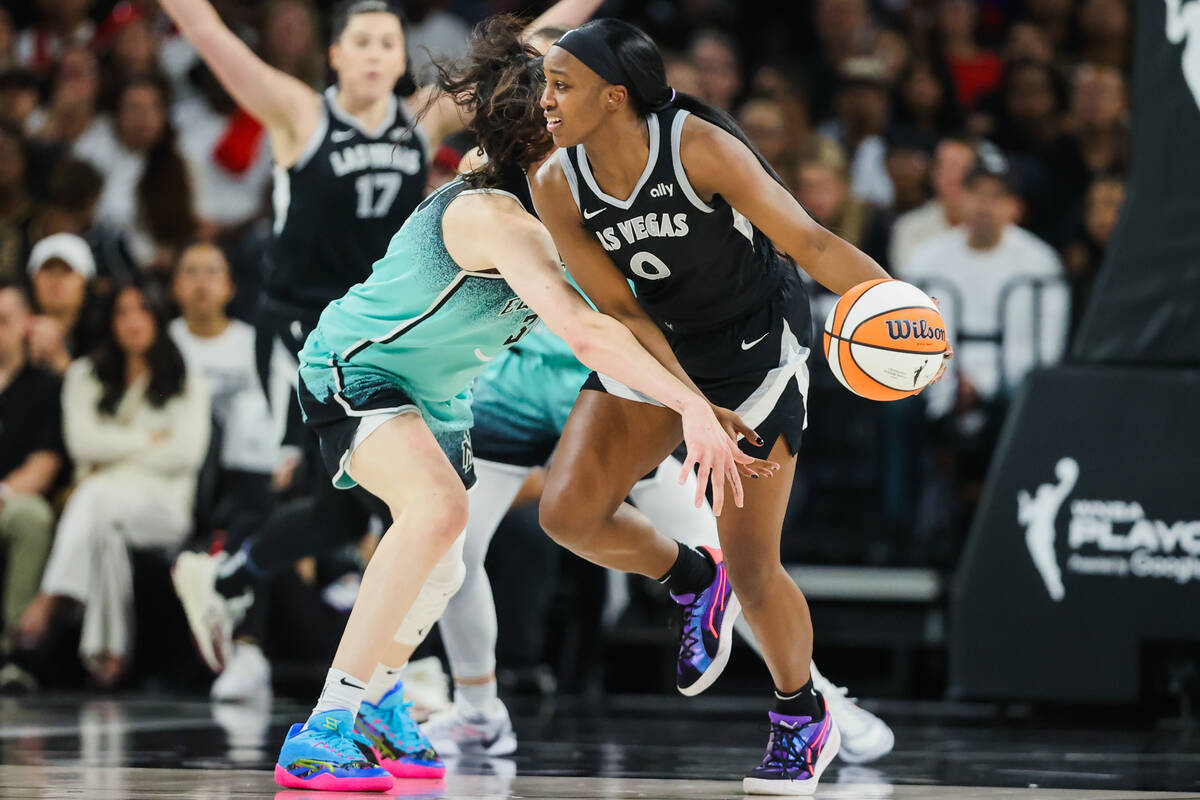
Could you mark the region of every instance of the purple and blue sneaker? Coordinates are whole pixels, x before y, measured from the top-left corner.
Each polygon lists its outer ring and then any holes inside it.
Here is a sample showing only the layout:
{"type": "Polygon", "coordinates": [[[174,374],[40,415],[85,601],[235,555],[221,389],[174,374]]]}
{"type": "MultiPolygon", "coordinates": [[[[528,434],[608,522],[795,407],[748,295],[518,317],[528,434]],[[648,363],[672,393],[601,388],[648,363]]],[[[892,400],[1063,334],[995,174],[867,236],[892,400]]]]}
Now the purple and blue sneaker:
{"type": "Polygon", "coordinates": [[[730,657],[733,626],[741,610],[740,602],[732,591],[722,551],[717,548],[702,545],[699,549],[715,566],[715,575],[708,587],[696,594],[670,594],[675,602],[683,606],[683,621],[677,667],[677,686],[682,695],[693,696],[703,692],[720,676],[730,657]]]}
{"type": "Polygon", "coordinates": [[[377,763],[366,744],[357,738],[353,716],[348,710],[332,710],[314,716],[308,724],[298,723],[292,726],[286,738],[274,769],[274,778],[280,786],[291,788],[339,791],[389,791],[394,785],[393,776],[377,763]]]}
{"type": "Polygon", "coordinates": [[[770,734],[762,763],[747,774],[743,781],[743,791],[748,794],[787,796],[805,796],[814,794],[821,775],[840,749],[840,733],[827,707],[823,719],[816,721],[807,716],[789,716],[770,712],[770,734]]]}

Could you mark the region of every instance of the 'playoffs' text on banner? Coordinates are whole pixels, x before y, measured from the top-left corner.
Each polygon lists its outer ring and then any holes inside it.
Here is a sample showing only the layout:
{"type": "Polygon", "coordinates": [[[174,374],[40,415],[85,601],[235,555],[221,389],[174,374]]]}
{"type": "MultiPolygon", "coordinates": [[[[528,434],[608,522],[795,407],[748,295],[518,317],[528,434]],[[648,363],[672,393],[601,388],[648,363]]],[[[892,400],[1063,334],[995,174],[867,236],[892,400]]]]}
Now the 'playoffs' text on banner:
{"type": "Polygon", "coordinates": [[[1057,482],[1040,485],[1033,494],[1021,489],[1017,496],[1017,520],[1025,529],[1026,546],[1051,598],[1060,602],[1066,594],[1060,561],[1065,561],[1065,572],[1126,578],[1167,579],[1181,584],[1200,579],[1200,520],[1168,521],[1151,518],[1137,500],[1072,498],[1069,504],[1065,559],[1060,559],[1056,546],[1057,534],[1056,521],[1060,510],[1078,480],[1080,468],[1075,458],[1063,457],[1055,465],[1057,482]]]}

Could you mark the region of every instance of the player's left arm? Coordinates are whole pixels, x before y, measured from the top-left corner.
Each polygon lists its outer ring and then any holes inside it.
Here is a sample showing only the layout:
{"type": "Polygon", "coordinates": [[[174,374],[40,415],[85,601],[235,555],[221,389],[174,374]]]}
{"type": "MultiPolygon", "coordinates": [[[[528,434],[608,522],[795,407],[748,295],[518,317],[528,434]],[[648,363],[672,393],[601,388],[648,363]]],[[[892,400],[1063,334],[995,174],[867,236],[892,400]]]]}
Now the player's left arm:
{"type": "Polygon", "coordinates": [[[748,147],[731,134],[693,115],[685,121],[680,148],[682,162],[689,180],[699,196],[710,198],[717,193],[765,234],[815,280],[839,296],[863,281],[889,277],[878,263],[813,220],[787,190],[768,174],[748,147]]]}

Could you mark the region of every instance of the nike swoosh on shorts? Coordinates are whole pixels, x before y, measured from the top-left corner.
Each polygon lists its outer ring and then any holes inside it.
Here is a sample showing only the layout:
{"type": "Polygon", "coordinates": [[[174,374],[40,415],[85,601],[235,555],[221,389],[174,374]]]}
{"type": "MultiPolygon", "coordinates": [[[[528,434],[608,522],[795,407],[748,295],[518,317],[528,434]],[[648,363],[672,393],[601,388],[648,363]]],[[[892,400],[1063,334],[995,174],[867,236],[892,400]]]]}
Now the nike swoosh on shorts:
{"type": "Polygon", "coordinates": [[[748,350],[754,347],[769,335],[769,331],[753,341],[748,343],[744,339],[740,345],[743,350],[748,350]]]}

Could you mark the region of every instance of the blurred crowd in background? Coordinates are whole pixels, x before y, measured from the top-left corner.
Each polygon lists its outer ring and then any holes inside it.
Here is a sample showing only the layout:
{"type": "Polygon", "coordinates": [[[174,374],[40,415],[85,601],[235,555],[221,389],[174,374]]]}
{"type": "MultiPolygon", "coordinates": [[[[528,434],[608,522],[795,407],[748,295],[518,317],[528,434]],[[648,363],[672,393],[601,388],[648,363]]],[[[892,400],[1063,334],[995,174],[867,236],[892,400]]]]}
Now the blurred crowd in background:
{"type": "MultiPolygon", "coordinates": [[[[19,688],[87,681],[106,688],[194,662],[166,575],[174,551],[246,535],[274,504],[307,492],[319,466],[279,453],[254,365],[252,320],[271,223],[272,157],[261,125],[234,104],[152,0],[36,0],[0,8],[0,471],[0,547],[3,625],[0,684],[19,688]],[[98,570],[117,597],[92,614],[85,603],[98,570]],[[120,380],[126,363],[142,376],[128,387],[120,380]]],[[[818,352],[812,356],[811,420],[783,542],[785,563],[927,568],[952,573],[1007,408],[1029,369],[1064,359],[1121,208],[1128,163],[1132,4],[1127,0],[809,0],[782,4],[747,0],[609,1],[600,11],[646,28],[666,53],[670,84],[730,111],[815,219],[941,301],[958,353],[949,377],[919,397],[888,405],[860,400],[835,383],[818,352]]],[[[532,668],[539,687],[587,688],[590,654],[566,655],[572,606],[556,600],[603,581],[537,532],[533,485],[496,540],[490,565],[496,585],[527,584],[528,569],[554,576],[522,610],[501,612],[501,664],[532,668]]],[[[306,0],[215,0],[223,19],[267,61],[320,90],[326,82],[327,4],[306,0]]],[[[328,659],[328,652],[297,652],[288,631],[327,626],[335,643],[371,538],[364,530],[364,547],[341,558],[300,564],[271,589],[284,593],[266,650],[280,662],[328,659]]],[[[471,24],[491,12],[541,10],[514,0],[408,0],[407,45],[419,83],[432,60],[464,53],[471,24]]],[[[450,178],[462,152],[453,139],[436,144],[430,189],[450,178]]],[[[835,298],[812,285],[818,325],[835,298]]],[[[627,589],[635,612],[644,587],[627,589]]]]}

